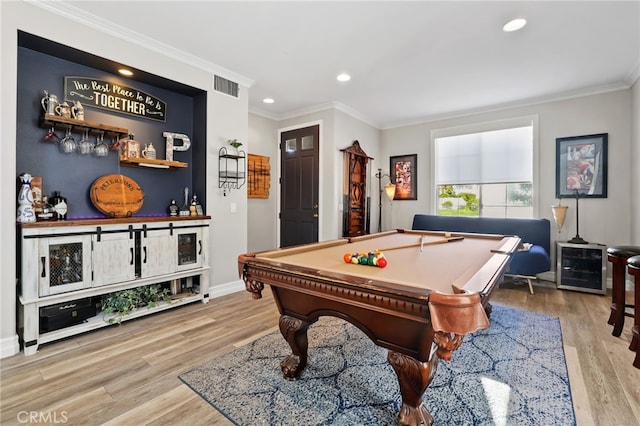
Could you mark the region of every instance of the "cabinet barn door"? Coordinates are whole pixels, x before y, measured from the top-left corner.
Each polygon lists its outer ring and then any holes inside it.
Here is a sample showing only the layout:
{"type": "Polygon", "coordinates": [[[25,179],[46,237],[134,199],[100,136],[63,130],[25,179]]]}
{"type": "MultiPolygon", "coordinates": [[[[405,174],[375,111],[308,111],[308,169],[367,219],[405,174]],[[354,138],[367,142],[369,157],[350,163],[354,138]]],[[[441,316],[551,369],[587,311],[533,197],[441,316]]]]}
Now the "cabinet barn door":
{"type": "Polygon", "coordinates": [[[79,235],[77,236],[60,236],[38,239],[39,253],[38,268],[39,296],[45,296],[79,290],[91,287],[91,235],[79,235]]]}
{"type": "Polygon", "coordinates": [[[141,278],[172,273],[175,272],[177,264],[176,247],[176,241],[175,236],[167,229],[161,230],[146,230],[146,237],[143,230],[141,237],[140,255],[141,269],[141,278]]]}
{"type": "Polygon", "coordinates": [[[135,279],[135,234],[132,232],[119,232],[121,233],[103,234],[93,237],[93,286],[102,286],[131,280],[135,279]]]}

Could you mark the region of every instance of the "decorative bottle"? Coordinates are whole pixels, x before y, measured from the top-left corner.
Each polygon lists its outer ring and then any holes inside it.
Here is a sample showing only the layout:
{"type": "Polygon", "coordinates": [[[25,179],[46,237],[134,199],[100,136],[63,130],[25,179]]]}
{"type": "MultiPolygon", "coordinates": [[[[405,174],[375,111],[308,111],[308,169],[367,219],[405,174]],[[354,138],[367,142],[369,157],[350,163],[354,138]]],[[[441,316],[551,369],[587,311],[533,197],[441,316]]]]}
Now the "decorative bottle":
{"type": "Polygon", "coordinates": [[[140,158],[141,154],[140,144],[135,138],[135,136],[132,132],[127,139],[122,139],[117,142],[119,146],[121,151],[121,158],[126,160],[127,159],[136,159],[140,158]]]}
{"type": "Polygon", "coordinates": [[[19,193],[18,198],[17,221],[21,223],[28,223],[36,221],[36,216],[33,207],[33,196],[30,185],[32,177],[29,173],[24,173],[19,176],[19,178],[22,184],[19,193]]]}
{"type": "Polygon", "coordinates": [[[196,195],[194,193],[192,201],[192,206],[195,206],[196,214],[197,215],[201,216],[205,214],[204,213],[203,208],[196,195]]]}
{"type": "Polygon", "coordinates": [[[188,187],[184,187],[184,197],[183,204],[180,209],[179,214],[181,216],[189,216],[190,214],[190,206],[188,202],[188,197],[189,191],[188,187]]]}
{"type": "Polygon", "coordinates": [[[170,216],[178,216],[179,212],[179,208],[175,200],[173,199],[172,199],[170,204],[168,207],[168,212],[170,216]]]}
{"type": "Polygon", "coordinates": [[[44,195],[42,199],[41,205],[40,205],[36,214],[37,218],[37,221],[49,221],[54,220],[55,211],[50,203],[49,205],[48,196],[44,195]]]}
{"type": "Polygon", "coordinates": [[[192,216],[196,216],[197,214],[197,198],[195,194],[194,194],[192,198],[192,199],[191,203],[189,207],[190,215],[192,216]]]}
{"type": "Polygon", "coordinates": [[[57,220],[66,220],[67,216],[68,207],[67,203],[67,199],[61,195],[59,191],[54,191],[54,194],[49,203],[53,206],[54,212],[54,218],[57,220]]]}

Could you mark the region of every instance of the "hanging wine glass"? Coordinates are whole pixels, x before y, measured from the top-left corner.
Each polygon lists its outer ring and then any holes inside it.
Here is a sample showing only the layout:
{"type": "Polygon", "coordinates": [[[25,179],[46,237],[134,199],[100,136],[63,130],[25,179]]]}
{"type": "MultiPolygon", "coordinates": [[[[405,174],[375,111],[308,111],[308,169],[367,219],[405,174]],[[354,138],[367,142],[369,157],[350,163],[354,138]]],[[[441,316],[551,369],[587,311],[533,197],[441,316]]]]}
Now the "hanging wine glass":
{"type": "Polygon", "coordinates": [[[97,143],[94,149],[94,154],[99,157],[104,157],[108,155],[109,148],[108,147],[106,143],[104,143],[103,134],[102,134],[98,137],[100,138],[96,137],[97,143]]]}
{"type": "Polygon", "coordinates": [[[83,136],[82,140],[78,143],[78,147],[80,154],[87,155],[92,153],[94,149],[94,144],[90,141],[89,136],[89,131],[90,130],[86,129],[83,136]]]}
{"type": "Polygon", "coordinates": [[[72,129],[68,128],[65,137],[60,141],[59,145],[61,152],[69,154],[75,152],[77,148],[77,144],[75,140],[71,134],[71,130],[72,129]]]}
{"type": "Polygon", "coordinates": [[[48,133],[44,136],[44,140],[49,142],[53,142],[55,143],[60,141],[60,139],[57,135],[55,131],[55,127],[51,127],[51,128],[48,133]]]}

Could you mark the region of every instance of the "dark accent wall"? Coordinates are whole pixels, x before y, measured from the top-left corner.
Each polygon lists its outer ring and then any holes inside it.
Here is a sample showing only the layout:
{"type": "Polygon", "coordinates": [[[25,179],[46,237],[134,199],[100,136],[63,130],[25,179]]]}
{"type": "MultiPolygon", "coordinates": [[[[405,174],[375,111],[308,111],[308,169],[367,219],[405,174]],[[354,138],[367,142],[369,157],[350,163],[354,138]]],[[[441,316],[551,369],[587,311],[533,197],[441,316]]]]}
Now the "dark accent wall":
{"type": "MultiPolygon", "coordinates": [[[[21,46],[18,50],[17,115],[17,173],[26,172],[43,178],[43,194],[49,195],[58,190],[67,198],[69,207],[68,218],[105,217],[91,203],[89,195],[90,186],[99,177],[108,174],[123,174],[135,180],[143,189],[145,196],[143,207],[135,216],[166,215],[166,208],[173,198],[181,205],[183,201],[183,189],[188,186],[190,195],[194,192],[205,206],[206,177],[206,91],[190,88],[188,94],[180,93],[143,82],[121,77],[112,73],[45,53],[40,50],[21,46]],[[62,103],[64,76],[80,76],[101,79],[135,88],[161,99],[167,103],[167,121],[163,122],[98,109],[85,105],[85,120],[129,129],[142,146],[152,142],[160,159],[165,159],[165,140],[161,133],[166,131],[187,134],[191,140],[191,148],[186,151],[174,151],[174,160],[189,163],[189,168],[167,169],[143,168],[120,166],[118,151],[110,151],[108,157],[97,157],[93,155],[63,154],[56,144],[43,139],[49,129],[41,127],[41,120],[44,112],[40,104],[45,91],[57,95],[62,103]]],[[[83,137],[82,130],[77,130],[72,134],[78,143],[83,137]]],[[[60,138],[64,137],[65,130],[61,127],[55,129],[60,138]]],[[[89,134],[92,141],[96,142],[96,134],[89,134]]]]}

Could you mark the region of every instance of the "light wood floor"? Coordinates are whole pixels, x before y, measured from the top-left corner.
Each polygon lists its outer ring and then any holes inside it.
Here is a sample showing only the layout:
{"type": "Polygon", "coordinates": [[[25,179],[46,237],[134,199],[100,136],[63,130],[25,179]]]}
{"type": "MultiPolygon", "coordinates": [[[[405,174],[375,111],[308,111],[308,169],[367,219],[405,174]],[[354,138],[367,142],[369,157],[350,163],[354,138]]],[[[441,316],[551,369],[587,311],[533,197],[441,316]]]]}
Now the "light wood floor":
{"type": "MultiPolygon", "coordinates": [[[[0,392],[1,410],[0,425],[23,425],[31,414],[37,424],[110,425],[226,425],[231,424],[197,395],[179,381],[178,375],[263,334],[276,330],[278,313],[268,290],[262,300],[253,300],[247,292],[241,292],[213,300],[206,304],[194,304],[42,346],[36,355],[27,357],[21,354],[1,360],[0,392]]],[[[578,425],[640,425],[640,370],[631,367],[633,353],[627,349],[631,338],[629,318],[621,338],[611,337],[611,327],[606,324],[609,314],[610,297],[558,290],[550,283],[535,286],[536,294],[530,295],[525,285],[505,285],[494,294],[493,302],[560,317],[578,425]]]]}

